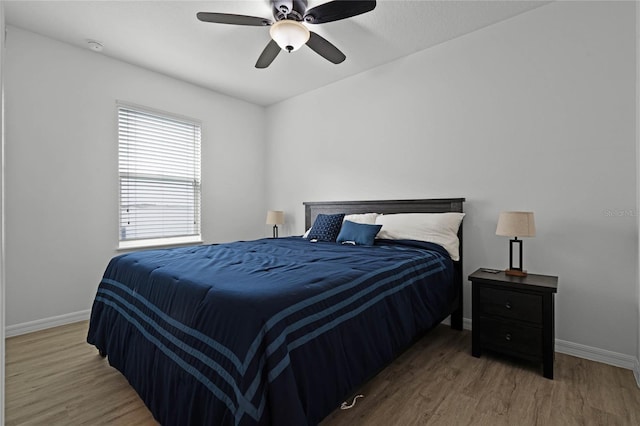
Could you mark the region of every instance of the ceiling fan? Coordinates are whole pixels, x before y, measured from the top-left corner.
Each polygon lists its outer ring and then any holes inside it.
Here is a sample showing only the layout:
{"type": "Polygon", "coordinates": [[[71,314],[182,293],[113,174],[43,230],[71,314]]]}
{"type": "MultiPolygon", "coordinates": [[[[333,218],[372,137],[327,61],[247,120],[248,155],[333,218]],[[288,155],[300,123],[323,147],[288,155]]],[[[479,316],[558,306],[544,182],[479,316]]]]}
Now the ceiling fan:
{"type": "Polygon", "coordinates": [[[267,18],[221,13],[199,12],[197,18],[204,22],[251,26],[270,26],[270,35],[272,39],[265,48],[255,64],[255,68],[266,68],[271,64],[282,49],[288,52],[295,51],[305,44],[318,54],[334,64],[339,64],[347,58],[338,48],[321,36],[309,30],[303,23],[310,24],[319,24],[336,21],[362,14],[373,10],[376,6],[376,0],[336,0],[325,3],[307,10],[307,0],[270,0],[275,21],[267,18]]]}

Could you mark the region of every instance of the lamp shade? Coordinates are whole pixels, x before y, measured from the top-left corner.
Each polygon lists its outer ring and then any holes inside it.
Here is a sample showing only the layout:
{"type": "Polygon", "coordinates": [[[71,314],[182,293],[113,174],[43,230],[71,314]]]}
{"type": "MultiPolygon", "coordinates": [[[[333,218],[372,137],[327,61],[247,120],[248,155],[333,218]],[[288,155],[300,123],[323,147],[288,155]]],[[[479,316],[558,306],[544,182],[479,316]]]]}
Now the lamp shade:
{"type": "Polygon", "coordinates": [[[512,237],[534,237],[536,232],[533,212],[507,211],[509,212],[501,212],[499,216],[496,232],[496,235],[512,237]]]}
{"type": "Polygon", "coordinates": [[[289,52],[297,50],[309,40],[310,36],[309,30],[301,23],[293,20],[285,19],[274,23],[270,28],[270,36],[277,43],[280,48],[289,52]]]}
{"type": "Polygon", "coordinates": [[[282,211],[268,211],[266,219],[266,224],[273,225],[279,225],[284,224],[284,212],[282,211]]]}

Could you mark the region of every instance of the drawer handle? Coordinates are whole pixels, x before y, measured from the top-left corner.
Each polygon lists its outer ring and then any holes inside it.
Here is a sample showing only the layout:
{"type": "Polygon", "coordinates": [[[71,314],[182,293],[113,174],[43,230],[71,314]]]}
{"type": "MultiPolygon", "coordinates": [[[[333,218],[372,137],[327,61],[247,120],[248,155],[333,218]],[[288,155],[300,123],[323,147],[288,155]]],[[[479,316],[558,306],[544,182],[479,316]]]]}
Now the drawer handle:
{"type": "Polygon", "coordinates": [[[511,303],[509,302],[511,301],[507,301],[505,305],[506,310],[507,309],[511,309],[512,307],[511,303]]]}
{"type": "Polygon", "coordinates": [[[510,333],[507,333],[505,336],[505,340],[507,341],[511,341],[512,337],[510,333]]]}

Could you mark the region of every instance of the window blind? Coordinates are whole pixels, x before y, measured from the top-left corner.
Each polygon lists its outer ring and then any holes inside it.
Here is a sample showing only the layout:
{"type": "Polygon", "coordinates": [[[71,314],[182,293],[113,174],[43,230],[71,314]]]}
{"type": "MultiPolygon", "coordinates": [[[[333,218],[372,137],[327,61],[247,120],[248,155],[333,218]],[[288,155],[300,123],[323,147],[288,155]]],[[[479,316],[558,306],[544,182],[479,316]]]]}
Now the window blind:
{"type": "Polygon", "coordinates": [[[119,178],[120,182],[120,241],[163,239],[177,237],[200,236],[200,218],[201,184],[200,170],[201,156],[201,127],[199,123],[127,106],[118,105],[119,178]]]}

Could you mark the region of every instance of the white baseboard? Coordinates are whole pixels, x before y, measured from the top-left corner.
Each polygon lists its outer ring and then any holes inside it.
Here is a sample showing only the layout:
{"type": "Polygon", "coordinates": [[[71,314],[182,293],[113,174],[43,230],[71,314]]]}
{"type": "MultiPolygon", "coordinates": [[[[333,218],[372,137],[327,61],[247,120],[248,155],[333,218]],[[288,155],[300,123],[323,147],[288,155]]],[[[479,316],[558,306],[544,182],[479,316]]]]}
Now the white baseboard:
{"type": "Polygon", "coordinates": [[[636,359],[635,367],[633,372],[638,386],[640,389],[640,361],[636,359]]]}
{"type": "Polygon", "coordinates": [[[87,320],[90,318],[90,310],[76,312],[42,319],[5,327],[5,334],[7,338],[28,333],[77,322],[87,320]]]}
{"type": "Polygon", "coordinates": [[[465,318],[463,318],[463,329],[471,331],[472,329],[472,323],[471,319],[465,318]]]}
{"type": "Polygon", "coordinates": [[[635,372],[637,378],[636,368],[638,364],[638,360],[636,357],[598,348],[567,341],[556,339],[555,346],[556,352],[562,353],[606,364],[631,370],[635,372]]]}

